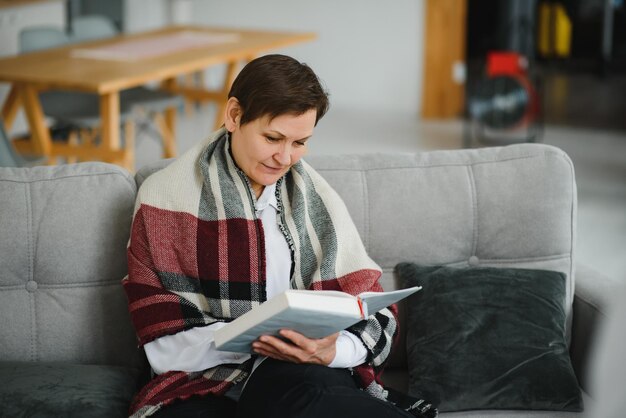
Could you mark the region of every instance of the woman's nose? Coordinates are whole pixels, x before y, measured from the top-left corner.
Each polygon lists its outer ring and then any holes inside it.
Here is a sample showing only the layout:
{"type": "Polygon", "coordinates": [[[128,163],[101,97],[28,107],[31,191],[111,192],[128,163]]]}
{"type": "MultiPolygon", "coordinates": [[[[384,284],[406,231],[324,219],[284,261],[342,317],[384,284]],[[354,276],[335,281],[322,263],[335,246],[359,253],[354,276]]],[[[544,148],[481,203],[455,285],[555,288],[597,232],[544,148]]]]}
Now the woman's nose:
{"type": "Polygon", "coordinates": [[[282,146],[274,156],[277,162],[281,164],[282,166],[286,166],[290,164],[291,160],[291,157],[288,146],[282,146]]]}

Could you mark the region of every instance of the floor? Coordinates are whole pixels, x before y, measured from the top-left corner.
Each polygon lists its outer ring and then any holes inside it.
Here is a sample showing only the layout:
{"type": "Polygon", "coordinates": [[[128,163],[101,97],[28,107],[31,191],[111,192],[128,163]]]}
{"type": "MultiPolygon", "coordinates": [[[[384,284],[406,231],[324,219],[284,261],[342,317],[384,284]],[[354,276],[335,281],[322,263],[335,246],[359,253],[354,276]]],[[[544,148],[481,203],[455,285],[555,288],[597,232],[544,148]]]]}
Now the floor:
{"type": "MultiPolygon", "coordinates": [[[[577,259],[612,278],[626,281],[626,124],[625,84],[619,79],[617,92],[607,88],[598,92],[598,85],[604,82],[583,77],[582,81],[569,78],[564,81],[546,80],[554,92],[546,92],[546,103],[550,102],[552,111],[547,114],[543,142],[564,149],[573,160],[577,178],[579,206],[577,259]],[[575,100],[568,100],[567,96],[577,97],[581,87],[595,91],[593,98],[585,101],[587,107],[575,100]],[[605,100],[612,95],[622,111],[609,106],[605,100]],[[598,120],[591,115],[603,115],[606,128],[598,129],[598,120]],[[568,87],[554,87],[554,83],[565,83],[568,87]],[[564,109],[563,104],[576,104],[564,109]],[[583,122],[586,116],[591,122],[583,122]]],[[[336,154],[382,152],[416,152],[439,149],[456,149],[462,147],[463,125],[461,120],[442,122],[425,122],[410,114],[388,114],[355,112],[348,109],[332,108],[318,126],[309,148],[310,154],[336,154]]],[[[214,117],[214,107],[207,105],[198,108],[191,114],[181,113],[177,127],[179,151],[183,152],[210,133],[214,117]]],[[[160,146],[154,138],[141,133],[137,139],[137,168],[159,158],[160,146]]]]}

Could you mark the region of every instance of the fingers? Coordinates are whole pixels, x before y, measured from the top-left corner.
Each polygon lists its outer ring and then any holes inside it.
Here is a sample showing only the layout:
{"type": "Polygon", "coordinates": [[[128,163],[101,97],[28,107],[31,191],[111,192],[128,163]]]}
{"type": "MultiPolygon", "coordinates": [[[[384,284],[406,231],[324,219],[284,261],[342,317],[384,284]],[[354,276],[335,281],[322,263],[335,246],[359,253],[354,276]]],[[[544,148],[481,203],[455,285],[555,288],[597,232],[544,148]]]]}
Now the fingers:
{"type": "Polygon", "coordinates": [[[286,329],[280,330],[280,335],[285,338],[289,340],[295,345],[306,351],[314,350],[316,344],[316,340],[312,340],[297,332],[292,330],[286,329]]]}
{"type": "Polygon", "coordinates": [[[253,343],[252,347],[255,352],[261,355],[267,356],[275,359],[297,363],[308,363],[328,365],[335,358],[335,344],[338,334],[334,334],[328,337],[320,339],[310,339],[299,333],[291,330],[281,330],[280,335],[288,340],[287,341],[271,336],[263,336],[253,343]]]}
{"type": "Polygon", "coordinates": [[[281,360],[290,361],[296,363],[303,363],[314,353],[309,349],[293,344],[272,336],[263,336],[253,343],[253,349],[259,354],[281,360]]]}
{"type": "Polygon", "coordinates": [[[288,362],[299,363],[298,359],[291,357],[269,345],[262,343],[255,343],[255,347],[254,350],[257,354],[279,360],[288,362]]]}

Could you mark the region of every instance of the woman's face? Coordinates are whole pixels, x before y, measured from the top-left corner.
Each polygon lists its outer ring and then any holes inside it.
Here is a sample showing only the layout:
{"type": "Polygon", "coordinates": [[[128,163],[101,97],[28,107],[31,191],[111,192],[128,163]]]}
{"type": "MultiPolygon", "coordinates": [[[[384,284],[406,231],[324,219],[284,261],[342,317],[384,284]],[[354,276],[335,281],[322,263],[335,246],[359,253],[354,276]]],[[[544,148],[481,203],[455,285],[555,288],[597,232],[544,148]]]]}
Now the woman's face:
{"type": "Polygon", "coordinates": [[[261,194],[265,186],[273,184],[285,174],[307,151],[306,143],[312,135],[316,120],[316,110],[312,109],[300,115],[286,114],[278,116],[271,120],[266,116],[257,119],[240,126],[236,118],[229,124],[227,120],[226,127],[231,133],[231,143],[233,156],[237,165],[247,176],[257,197],[261,194]]]}

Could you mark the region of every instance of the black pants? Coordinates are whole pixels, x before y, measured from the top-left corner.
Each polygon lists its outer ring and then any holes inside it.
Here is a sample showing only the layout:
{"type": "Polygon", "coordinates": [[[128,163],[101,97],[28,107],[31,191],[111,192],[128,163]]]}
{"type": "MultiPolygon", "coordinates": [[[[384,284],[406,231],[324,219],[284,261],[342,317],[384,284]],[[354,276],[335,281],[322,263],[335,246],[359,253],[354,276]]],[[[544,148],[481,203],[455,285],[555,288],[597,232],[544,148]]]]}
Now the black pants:
{"type": "Polygon", "coordinates": [[[239,402],[237,413],[238,418],[275,418],[279,417],[292,418],[393,418],[414,418],[410,414],[385,401],[374,398],[358,388],[353,377],[348,370],[315,365],[300,365],[267,359],[255,371],[247,383],[239,402]]]}
{"type": "Polygon", "coordinates": [[[184,401],[175,401],[171,404],[164,407],[151,416],[153,417],[164,418],[234,418],[236,413],[237,405],[236,401],[225,397],[219,397],[208,395],[206,396],[194,396],[184,401]]]}
{"type": "Polygon", "coordinates": [[[359,389],[349,371],[342,369],[336,369],[315,365],[300,365],[268,359],[257,368],[249,379],[238,403],[224,397],[194,397],[187,401],[175,403],[162,409],[154,417],[193,417],[246,418],[380,418],[414,418],[411,414],[401,410],[389,403],[375,398],[359,389]]]}

